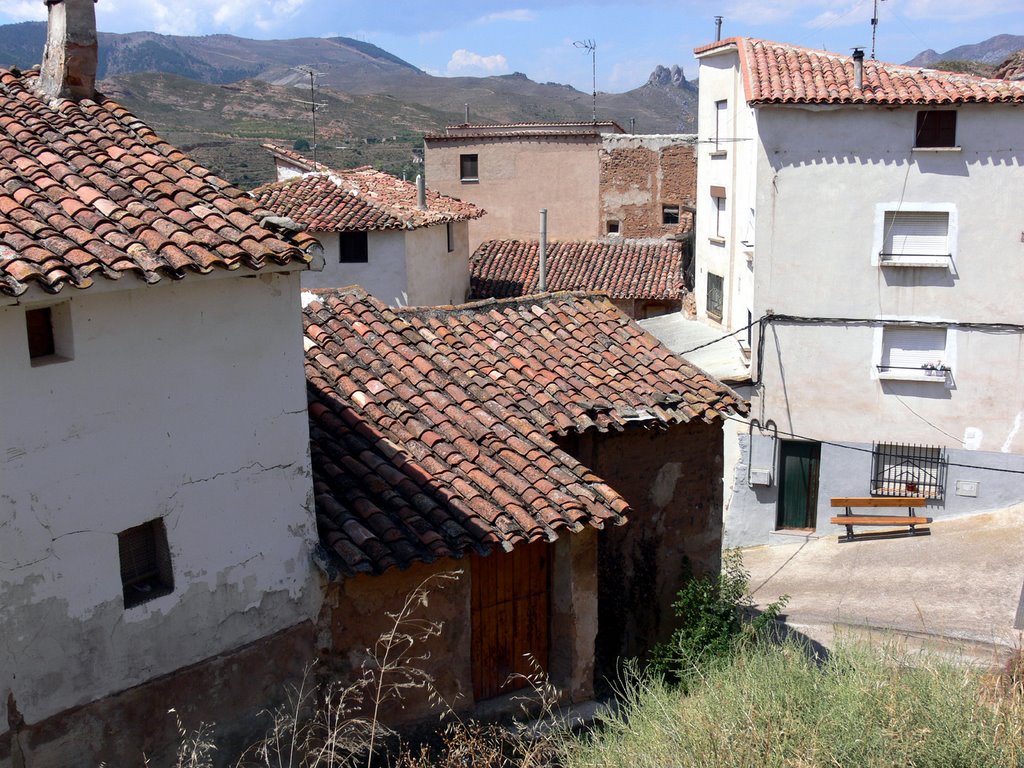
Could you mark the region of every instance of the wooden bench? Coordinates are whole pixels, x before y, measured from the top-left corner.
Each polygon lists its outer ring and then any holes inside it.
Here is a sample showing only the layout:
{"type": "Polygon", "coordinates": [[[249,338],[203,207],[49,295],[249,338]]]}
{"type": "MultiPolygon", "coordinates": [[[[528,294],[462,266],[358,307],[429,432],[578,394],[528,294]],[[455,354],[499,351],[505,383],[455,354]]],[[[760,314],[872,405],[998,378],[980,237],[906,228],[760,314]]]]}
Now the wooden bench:
{"type": "Polygon", "coordinates": [[[927,500],[923,497],[836,497],[831,500],[831,507],[845,507],[846,511],[844,515],[838,515],[831,518],[831,524],[846,526],[846,535],[839,535],[839,542],[844,543],[863,538],[876,539],[929,535],[931,529],[917,527],[932,522],[932,518],[914,515],[914,509],[924,507],[927,500]],[[906,507],[908,511],[906,515],[885,515],[853,514],[853,508],[868,508],[872,509],[906,507]],[[907,526],[906,530],[902,529],[853,533],[856,525],[867,526],[907,526]]]}

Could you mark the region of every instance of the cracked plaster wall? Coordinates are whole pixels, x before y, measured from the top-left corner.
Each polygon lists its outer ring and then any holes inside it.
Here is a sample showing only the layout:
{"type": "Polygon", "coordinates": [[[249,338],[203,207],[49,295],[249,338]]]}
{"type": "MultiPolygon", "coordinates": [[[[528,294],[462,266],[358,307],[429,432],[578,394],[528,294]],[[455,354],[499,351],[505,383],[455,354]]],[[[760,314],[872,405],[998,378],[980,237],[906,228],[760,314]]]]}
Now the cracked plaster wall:
{"type": "Polygon", "coordinates": [[[6,724],[8,691],[29,724],[295,625],[316,616],[318,592],[309,554],[317,539],[312,512],[297,273],[249,278],[190,277],[182,283],[123,290],[99,290],[41,298],[42,303],[69,302],[75,359],[34,367],[29,364],[23,305],[0,307],[0,347],[7,352],[0,383],[5,406],[0,416],[0,715],[6,724]],[[116,533],[155,518],[165,521],[174,575],[174,593],[124,610],[116,533]]]}

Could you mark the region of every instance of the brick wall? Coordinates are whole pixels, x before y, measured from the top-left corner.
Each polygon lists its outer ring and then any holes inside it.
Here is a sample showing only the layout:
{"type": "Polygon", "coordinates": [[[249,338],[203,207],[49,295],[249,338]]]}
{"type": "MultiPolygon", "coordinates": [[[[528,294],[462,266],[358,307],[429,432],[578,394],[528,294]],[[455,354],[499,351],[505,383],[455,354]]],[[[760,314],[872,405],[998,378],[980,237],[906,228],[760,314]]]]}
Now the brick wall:
{"type": "Polygon", "coordinates": [[[717,573],[720,567],[722,522],[722,424],[718,419],[710,424],[698,421],[673,426],[666,431],[636,427],[620,433],[590,433],[561,439],[564,447],[622,494],[633,507],[626,525],[601,531],[599,553],[599,629],[597,645],[599,678],[613,674],[615,659],[643,655],[657,642],[667,638],[675,624],[671,606],[689,568],[696,575],[717,573]]]}
{"type": "Polygon", "coordinates": [[[694,206],[696,187],[696,159],[692,137],[630,137],[607,137],[600,153],[600,175],[599,188],[602,234],[608,234],[608,221],[619,221],[619,235],[628,238],[656,238],[689,232],[692,227],[692,217],[682,206],[694,206]],[[663,224],[663,209],[665,205],[679,207],[679,223],[674,225],[663,224]]]}

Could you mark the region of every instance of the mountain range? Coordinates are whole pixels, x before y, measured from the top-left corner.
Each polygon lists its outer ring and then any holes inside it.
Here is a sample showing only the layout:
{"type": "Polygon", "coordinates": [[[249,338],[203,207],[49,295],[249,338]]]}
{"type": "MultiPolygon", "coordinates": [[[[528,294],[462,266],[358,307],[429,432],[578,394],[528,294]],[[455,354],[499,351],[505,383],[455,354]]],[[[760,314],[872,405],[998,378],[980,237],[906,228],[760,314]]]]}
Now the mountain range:
{"type": "Polygon", "coordinates": [[[906,63],[912,66],[932,67],[940,62],[968,61],[992,65],[997,65],[1005,61],[1008,57],[1024,48],[1024,36],[1007,34],[1000,34],[979,43],[958,46],[943,53],[939,53],[932,49],[926,49],[906,63]]]}
{"type": "MultiPolygon", "coordinates": [[[[247,188],[270,180],[273,170],[269,155],[252,149],[255,143],[270,140],[286,143],[311,141],[310,72],[315,73],[313,99],[317,103],[318,159],[336,167],[370,164],[398,175],[417,173],[416,153],[424,133],[443,130],[444,125],[464,122],[467,107],[473,122],[590,120],[594,107],[593,96],[563,84],[534,82],[521,73],[489,77],[435,77],[372,44],[346,37],[254,40],[225,35],[186,37],[143,32],[124,34],[98,33],[100,90],[120,101],[171,140],[228,179],[247,188]]],[[[597,93],[598,118],[614,120],[638,133],[694,132],[698,88],[677,67],[658,67],[647,82],[624,94],[597,93]]],[[[47,30],[43,22],[0,25],[0,66],[31,67],[40,61],[47,30]]]]}
{"type": "MultiPolygon", "coordinates": [[[[267,141],[299,146],[312,140],[311,100],[316,103],[318,160],[340,168],[367,164],[407,177],[422,170],[418,157],[423,135],[463,121],[468,108],[470,121],[500,123],[591,119],[595,97],[562,83],[536,83],[521,73],[488,77],[435,77],[373,44],[345,37],[255,40],[226,35],[188,37],[142,32],[121,34],[100,32],[99,36],[99,90],[124,104],[170,140],[222,176],[246,188],[272,180],[273,161],[255,145],[267,141]]],[[[697,86],[679,66],[657,66],[644,84],[625,93],[597,93],[597,118],[614,120],[635,133],[683,133],[696,131],[697,86]]],[[[1024,45],[1024,36],[999,35],[980,43],[958,47],[941,54],[928,49],[907,63],[917,66],[939,66],[991,76],[1018,77],[1024,66],[1016,61],[997,73],[995,65],[1024,45]]],[[[45,22],[28,22],[0,26],[0,66],[30,67],[39,63],[46,36],[45,22]]]]}

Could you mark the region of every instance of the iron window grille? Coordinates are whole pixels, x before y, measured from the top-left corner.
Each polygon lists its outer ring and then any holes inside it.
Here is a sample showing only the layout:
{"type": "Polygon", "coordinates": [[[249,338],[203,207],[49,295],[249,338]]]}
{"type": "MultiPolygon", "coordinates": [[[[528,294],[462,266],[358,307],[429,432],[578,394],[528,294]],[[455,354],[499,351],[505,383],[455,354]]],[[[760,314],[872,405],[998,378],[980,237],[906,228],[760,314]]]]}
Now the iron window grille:
{"type": "Polygon", "coordinates": [[[872,450],[873,472],[870,494],[879,496],[912,497],[920,496],[933,499],[944,499],[948,461],[944,447],[891,443],[875,443],[872,450]]]}
{"type": "Polygon", "coordinates": [[[707,280],[707,314],[712,317],[721,320],[723,315],[723,277],[712,273],[708,273],[707,280]]]}
{"type": "Polygon", "coordinates": [[[156,519],[118,533],[118,543],[124,603],[126,609],[173,592],[174,588],[170,554],[165,526],[162,519],[156,519]]]}

